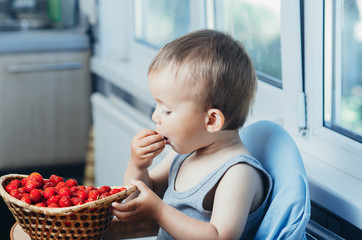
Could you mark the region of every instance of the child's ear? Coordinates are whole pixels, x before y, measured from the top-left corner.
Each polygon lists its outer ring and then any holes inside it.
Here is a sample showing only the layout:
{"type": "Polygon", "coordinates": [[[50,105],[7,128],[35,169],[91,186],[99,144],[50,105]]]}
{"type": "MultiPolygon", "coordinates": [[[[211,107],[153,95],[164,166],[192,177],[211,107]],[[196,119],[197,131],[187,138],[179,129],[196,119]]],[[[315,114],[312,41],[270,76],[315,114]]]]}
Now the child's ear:
{"type": "Polygon", "coordinates": [[[215,132],[219,131],[222,129],[225,119],[223,113],[218,109],[212,108],[207,111],[206,126],[207,130],[212,133],[215,132]]]}

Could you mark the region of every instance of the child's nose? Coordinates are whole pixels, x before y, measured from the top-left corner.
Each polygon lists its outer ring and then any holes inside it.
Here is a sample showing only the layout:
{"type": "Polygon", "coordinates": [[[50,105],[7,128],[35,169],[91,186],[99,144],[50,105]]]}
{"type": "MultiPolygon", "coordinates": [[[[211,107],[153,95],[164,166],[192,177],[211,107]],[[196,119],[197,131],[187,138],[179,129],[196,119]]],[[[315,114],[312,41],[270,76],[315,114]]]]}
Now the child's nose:
{"type": "Polygon", "coordinates": [[[160,124],[160,121],[159,116],[157,112],[157,109],[155,109],[152,115],[152,119],[156,124],[160,124]]]}

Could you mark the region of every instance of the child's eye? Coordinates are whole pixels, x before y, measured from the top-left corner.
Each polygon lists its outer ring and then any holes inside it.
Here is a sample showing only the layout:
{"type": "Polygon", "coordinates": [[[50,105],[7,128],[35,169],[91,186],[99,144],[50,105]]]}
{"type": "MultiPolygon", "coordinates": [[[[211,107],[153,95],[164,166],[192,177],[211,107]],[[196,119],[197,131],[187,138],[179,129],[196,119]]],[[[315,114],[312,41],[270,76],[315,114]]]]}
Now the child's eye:
{"type": "Polygon", "coordinates": [[[167,115],[170,115],[171,113],[171,111],[167,110],[163,110],[163,113],[167,115]]]}

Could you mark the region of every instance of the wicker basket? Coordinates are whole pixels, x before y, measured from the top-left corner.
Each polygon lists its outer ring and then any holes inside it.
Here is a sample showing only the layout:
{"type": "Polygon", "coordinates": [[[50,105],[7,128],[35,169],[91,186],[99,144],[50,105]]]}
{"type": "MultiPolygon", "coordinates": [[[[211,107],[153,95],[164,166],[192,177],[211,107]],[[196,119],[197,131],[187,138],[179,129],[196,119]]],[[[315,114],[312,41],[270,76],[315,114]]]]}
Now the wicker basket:
{"type": "Polygon", "coordinates": [[[26,178],[27,175],[8,174],[10,175],[5,175],[0,178],[0,193],[16,220],[24,230],[33,239],[100,239],[105,231],[108,227],[113,217],[110,206],[112,202],[122,200],[137,189],[133,186],[126,186],[126,190],[102,199],[76,206],[61,208],[53,208],[39,207],[28,204],[13,197],[5,191],[4,187],[12,180],[26,178]]]}

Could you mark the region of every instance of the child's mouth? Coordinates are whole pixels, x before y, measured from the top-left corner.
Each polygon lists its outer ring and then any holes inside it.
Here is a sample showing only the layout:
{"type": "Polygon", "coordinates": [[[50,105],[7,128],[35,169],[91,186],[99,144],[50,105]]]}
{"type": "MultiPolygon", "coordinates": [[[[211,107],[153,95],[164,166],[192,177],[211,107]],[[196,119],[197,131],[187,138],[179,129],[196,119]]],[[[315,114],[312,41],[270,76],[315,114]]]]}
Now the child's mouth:
{"type": "Polygon", "coordinates": [[[164,136],[163,135],[165,144],[169,144],[170,142],[168,137],[164,136]]]}

